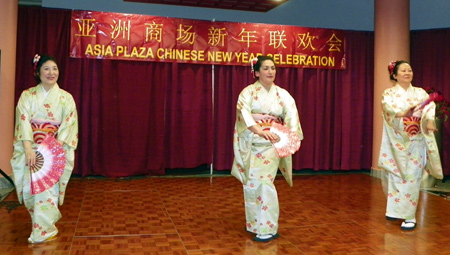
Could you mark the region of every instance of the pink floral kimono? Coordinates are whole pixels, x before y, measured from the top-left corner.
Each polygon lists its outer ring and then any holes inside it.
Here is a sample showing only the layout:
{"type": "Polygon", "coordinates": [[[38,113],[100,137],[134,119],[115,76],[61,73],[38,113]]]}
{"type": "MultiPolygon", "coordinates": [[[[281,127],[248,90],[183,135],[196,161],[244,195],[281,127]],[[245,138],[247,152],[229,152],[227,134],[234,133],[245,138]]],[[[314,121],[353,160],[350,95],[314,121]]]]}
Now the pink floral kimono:
{"type": "Polygon", "coordinates": [[[46,93],[41,85],[23,91],[16,108],[16,117],[14,143],[14,150],[11,162],[13,170],[13,176],[19,201],[24,203],[31,216],[32,222],[32,231],[28,241],[31,243],[37,243],[42,242],[57,235],[58,231],[54,224],[62,217],[57,205],[62,205],[64,200],[65,191],[74,166],[74,152],[77,146],[78,140],[78,127],[76,106],[73,97],[67,92],[61,89],[56,85],[46,93]],[[26,166],[25,151],[23,145],[23,141],[31,141],[33,150],[37,150],[39,143],[46,134],[52,134],[60,141],[64,142],[63,147],[66,157],[66,162],[64,172],[58,183],[46,191],[32,195],[30,189],[30,167],[26,166]]]}
{"type": "Polygon", "coordinates": [[[436,141],[433,134],[427,133],[425,128],[428,120],[434,120],[435,116],[435,104],[432,102],[424,107],[422,112],[410,117],[395,117],[397,113],[402,112],[424,101],[428,98],[428,94],[423,89],[410,85],[408,89],[404,90],[399,84],[384,91],[382,97],[383,119],[383,133],[378,165],[384,170],[383,181],[383,188],[387,198],[386,216],[393,218],[410,220],[415,218],[419,197],[422,174],[424,170],[436,178],[443,179],[442,168],[436,141]]]}
{"type": "Polygon", "coordinates": [[[258,234],[276,234],[278,229],[279,208],[277,192],[273,183],[279,168],[290,186],[292,186],[292,156],[282,158],[278,157],[271,143],[250,131],[248,127],[258,124],[263,128],[270,128],[270,122],[283,123],[292,131],[297,133],[302,140],[303,135],[295,102],[291,95],[284,89],[273,84],[269,92],[258,82],[257,82],[246,87],[239,96],[237,104],[237,112],[233,143],[235,159],[232,168],[232,174],[243,184],[246,216],[246,227],[248,231],[258,234]],[[271,117],[259,119],[255,122],[255,116],[267,115],[271,117]]]}

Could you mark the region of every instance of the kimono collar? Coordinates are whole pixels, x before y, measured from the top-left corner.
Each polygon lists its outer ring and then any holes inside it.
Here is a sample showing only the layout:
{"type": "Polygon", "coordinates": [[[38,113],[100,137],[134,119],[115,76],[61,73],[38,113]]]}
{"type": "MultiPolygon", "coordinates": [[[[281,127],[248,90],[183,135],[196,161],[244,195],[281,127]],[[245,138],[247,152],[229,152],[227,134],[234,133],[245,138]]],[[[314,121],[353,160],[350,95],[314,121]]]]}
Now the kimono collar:
{"type": "Polygon", "coordinates": [[[53,91],[55,91],[59,89],[59,87],[57,83],[49,90],[47,92],[42,84],[37,85],[39,86],[37,87],[41,87],[41,90],[44,96],[44,97],[48,97],[46,96],[53,91]]]}
{"type": "Polygon", "coordinates": [[[406,89],[402,87],[399,83],[395,83],[397,84],[395,86],[397,90],[400,89],[405,90],[403,91],[407,91],[411,89],[412,88],[412,84],[409,84],[409,85],[406,89]]]}
{"type": "Polygon", "coordinates": [[[275,89],[276,85],[274,83],[271,85],[269,90],[266,90],[264,87],[259,81],[256,81],[254,84],[254,85],[256,88],[260,88],[265,90],[267,91],[268,94],[272,89],[275,89]]]}

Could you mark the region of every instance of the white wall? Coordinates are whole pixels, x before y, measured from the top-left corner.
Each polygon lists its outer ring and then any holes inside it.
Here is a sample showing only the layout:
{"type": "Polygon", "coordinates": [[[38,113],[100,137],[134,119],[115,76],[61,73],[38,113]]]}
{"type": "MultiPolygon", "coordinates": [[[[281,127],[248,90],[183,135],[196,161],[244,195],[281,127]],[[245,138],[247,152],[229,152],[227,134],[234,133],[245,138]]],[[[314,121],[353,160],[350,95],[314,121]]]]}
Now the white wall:
{"type": "MultiPolygon", "coordinates": [[[[331,28],[350,30],[374,31],[374,0],[292,0],[266,13],[223,10],[209,8],[187,7],[181,7],[169,5],[124,2],[123,0],[42,0],[42,7],[55,8],[74,9],[125,13],[193,19],[238,22],[280,24],[308,27],[331,28]]],[[[450,28],[450,0],[410,0],[411,12],[411,30],[450,28]]]]}

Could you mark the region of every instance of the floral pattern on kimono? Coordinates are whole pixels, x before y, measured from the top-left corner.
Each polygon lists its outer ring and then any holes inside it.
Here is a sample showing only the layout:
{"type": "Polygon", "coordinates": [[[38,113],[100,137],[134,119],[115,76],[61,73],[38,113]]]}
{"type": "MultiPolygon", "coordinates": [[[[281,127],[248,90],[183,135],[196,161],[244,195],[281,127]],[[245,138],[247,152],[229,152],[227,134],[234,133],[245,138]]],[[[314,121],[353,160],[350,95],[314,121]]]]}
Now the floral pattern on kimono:
{"type": "MultiPolygon", "coordinates": [[[[303,134],[300,123],[297,109],[295,101],[289,93],[284,89],[276,85],[272,86],[271,90],[274,94],[272,96],[270,109],[264,109],[259,102],[261,101],[261,97],[267,93],[261,84],[258,81],[253,84],[248,86],[240,93],[237,104],[237,112],[233,140],[234,156],[235,156],[231,172],[241,183],[246,184],[248,177],[248,169],[250,160],[252,141],[256,136],[247,128],[256,124],[251,113],[260,113],[269,114],[275,116],[282,117],[286,126],[292,131],[298,133],[301,140],[303,140],[303,134]]],[[[292,156],[280,159],[279,168],[289,185],[292,186],[292,156]]]]}
{"type": "Polygon", "coordinates": [[[300,138],[303,139],[303,135],[299,120],[297,109],[294,100],[287,91],[273,84],[268,92],[259,82],[257,82],[246,87],[239,96],[237,106],[237,112],[233,143],[235,159],[232,168],[232,174],[243,184],[246,216],[246,230],[258,234],[276,234],[278,229],[279,208],[277,192],[273,183],[279,168],[289,185],[292,186],[292,155],[285,158],[279,158],[276,153],[271,142],[266,140],[250,131],[248,127],[252,126],[257,124],[252,115],[253,114],[266,114],[283,119],[285,125],[292,131],[298,133],[300,138]]]}
{"type": "Polygon", "coordinates": [[[385,172],[383,176],[383,189],[387,197],[387,204],[386,215],[390,217],[405,219],[414,219],[419,200],[420,190],[420,182],[422,175],[424,169],[438,179],[442,179],[442,168],[434,135],[426,131],[426,125],[428,120],[434,120],[435,110],[435,105],[433,102],[425,106],[419,116],[411,117],[395,117],[398,113],[403,112],[425,101],[429,96],[423,89],[416,87],[410,86],[405,90],[398,84],[395,86],[384,91],[382,98],[383,118],[383,133],[378,164],[385,172]],[[419,122],[419,130],[413,130],[409,124],[415,120],[419,122]]]}
{"type": "MultiPolygon", "coordinates": [[[[16,107],[16,114],[13,156],[11,160],[13,175],[19,202],[24,203],[32,218],[33,230],[30,236],[29,241],[34,243],[43,241],[57,234],[57,230],[54,224],[62,217],[57,206],[63,204],[66,187],[71,175],[74,165],[74,152],[78,143],[78,126],[76,106],[73,97],[67,92],[61,89],[56,84],[49,90],[47,96],[41,84],[23,91],[16,107]],[[36,127],[36,124],[48,123],[53,127],[57,127],[56,136],[59,141],[63,141],[63,148],[65,152],[66,160],[64,171],[57,184],[45,191],[31,196],[31,190],[30,167],[26,165],[25,150],[23,145],[23,141],[30,141],[34,151],[38,148],[38,137],[45,131],[39,130],[34,131],[32,126],[36,127]],[[36,133],[41,133],[37,136],[36,137],[36,133]]],[[[56,129],[52,129],[49,133],[54,133],[56,129]]]]}

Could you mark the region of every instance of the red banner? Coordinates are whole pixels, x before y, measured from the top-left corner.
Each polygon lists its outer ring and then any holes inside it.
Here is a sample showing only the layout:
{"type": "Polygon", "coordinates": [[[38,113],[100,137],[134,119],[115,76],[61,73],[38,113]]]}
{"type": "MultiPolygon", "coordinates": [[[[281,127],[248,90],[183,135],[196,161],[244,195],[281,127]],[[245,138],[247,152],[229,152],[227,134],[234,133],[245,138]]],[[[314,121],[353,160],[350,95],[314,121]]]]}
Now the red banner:
{"type": "Polygon", "coordinates": [[[292,67],[338,69],[345,69],[345,32],[341,30],[299,27],[293,26],[250,23],[217,22],[120,13],[85,11],[72,11],[70,57],[79,58],[112,59],[188,63],[224,65],[246,65],[255,57],[259,55],[271,55],[279,66],[292,67]]]}

